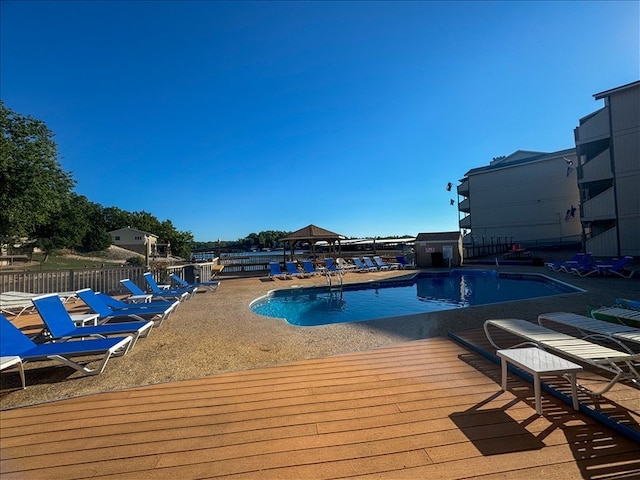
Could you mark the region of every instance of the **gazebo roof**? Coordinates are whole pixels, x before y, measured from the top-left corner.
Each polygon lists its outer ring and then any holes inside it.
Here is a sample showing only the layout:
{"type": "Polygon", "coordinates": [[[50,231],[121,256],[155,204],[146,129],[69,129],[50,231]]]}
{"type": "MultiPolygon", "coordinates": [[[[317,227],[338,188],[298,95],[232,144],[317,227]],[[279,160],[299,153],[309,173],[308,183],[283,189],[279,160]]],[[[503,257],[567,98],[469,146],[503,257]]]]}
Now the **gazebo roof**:
{"type": "Polygon", "coordinates": [[[292,233],[285,238],[279,239],[282,241],[288,241],[290,242],[302,240],[306,240],[312,243],[323,240],[329,241],[334,240],[341,240],[345,238],[344,236],[316,226],[312,224],[292,233]]]}

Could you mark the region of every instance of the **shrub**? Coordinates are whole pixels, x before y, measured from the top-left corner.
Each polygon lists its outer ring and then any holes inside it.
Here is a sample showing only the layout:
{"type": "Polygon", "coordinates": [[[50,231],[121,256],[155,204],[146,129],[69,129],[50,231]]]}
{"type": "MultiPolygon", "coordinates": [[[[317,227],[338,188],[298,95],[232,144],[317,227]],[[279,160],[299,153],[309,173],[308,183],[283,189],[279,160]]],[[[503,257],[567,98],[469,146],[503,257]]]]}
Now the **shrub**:
{"type": "Polygon", "coordinates": [[[130,266],[144,266],[145,262],[143,258],[142,257],[134,256],[135,257],[131,257],[126,260],[125,265],[130,266]]]}

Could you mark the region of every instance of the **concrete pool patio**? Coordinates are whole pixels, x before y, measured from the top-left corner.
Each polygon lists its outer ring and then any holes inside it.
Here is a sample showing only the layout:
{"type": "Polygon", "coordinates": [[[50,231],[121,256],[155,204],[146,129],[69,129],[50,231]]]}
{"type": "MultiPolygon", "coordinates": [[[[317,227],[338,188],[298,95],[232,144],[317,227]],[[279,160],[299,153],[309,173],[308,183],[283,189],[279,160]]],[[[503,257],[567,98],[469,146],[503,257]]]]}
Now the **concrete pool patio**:
{"type": "MultiPolygon", "coordinates": [[[[516,317],[533,320],[542,312],[561,311],[585,313],[587,305],[609,304],[617,297],[638,298],[639,280],[584,278],[552,273],[542,267],[500,267],[503,271],[539,272],[588,290],[584,292],[407,317],[306,328],[294,327],[280,320],[261,317],[248,310],[250,301],[272,289],[326,282],[323,278],[267,281],[263,278],[224,278],[217,293],[204,293],[181,305],[177,312],[125,357],[113,359],[102,376],[78,378],[63,367],[27,369],[27,390],[12,389],[19,384],[18,375],[3,373],[1,425],[3,478],[45,477],[52,478],[171,476],[198,478],[232,475],[269,478],[333,478],[372,475],[393,478],[430,474],[435,478],[457,478],[504,473],[510,478],[528,478],[545,473],[543,458],[556,453],[560,459],[552,470],[557,478],[594,477],[607,472],[640,473],[640,456],[636,447],[557,401],[543,418],[532,417],[529,385],[521,380],[518,398],[511,392],[499,395],[496,366],[442,336],[451,331],[479,328],[487,318],[516,317]],[[443,422],[436,411],[456,424],[458,434],[467,437],[469,471],[445,448],[431,422],[443,422]],[[202,407],[201,416],[216,418],[215,425],[201,417],[184,421],[208,423],[206,439],[188,435],[178,447],[162,436],[196,427],[176,426],[173,415],[186,419],[202,407]],[[583,434],[609,447],[625,465],[616,467],[590,447],[580,451],[583,434]],[[254,433],[281,431],[276,440],[261,440],[260,444],[238,437],[241,423],[254,433]],[[308,451],[281,445],[287,439],[313,438],[308,451]],[[511,434],[525,442],[509,452],[499,439],[511,434]],[[521,423],[501,422],[512,433],[485,426],[499,424],[506,413],[521,423]],[[354,437],[373,451],[345,453],[354,447],[354,437]],[[391,436],[413,442],[413,446],[388,446],[391,436]],[[321,420],[317,408],[342,401],[341,409],[328,409],[321,420]],[[10,407],[46,402],[69,397],[80,397],[17,410],[10,407]],[[386,401],[372,403],[364,393],[376,390],[386,401]],[[60,438],[64,446],[50,446],[38,435],[60,438]],[[75,460],[59,459],[56,448],[74,452],[75,460]],[[404,421],[382,420],[392,414],[402,416],[404,421]],[[304,413],[297,401],[303,397],[309,406],[304,413]],[[502,466],[499,453],[514,457],[502,466]],[[120,450],[94,454],[116,444],[120,450]],[[340,454],[328,452],[345,441],[340,454]],[[563,431],[565,448],[555,436],[563,431]],[[270,410],[290,404],[287,412],[270,410]],[[124,430],[110,430],[111,423],[121,425],[124,430]],[[253,418],[243,417],[240,411],[252,411],[253,418]],[[92,431],[81,447],[78,439],[92,431]],[[344,426],[349,422],[360,425],[356,430],[344,426]],[[264,402],[278,398],[279,407],[264,402]],[[351,440],[337,439],[350,431],[351,440]],[[403,434],[386,435],[400,428],[403,434]],[[379,381],[392,382],[373,387],[379,381]],[[547,430],[555,433],[538,436],[547,430]]],[[[411,273],[407,272],[348,274],[344,281],[362,281],[411,273]]],[[[37,327],[37,316],[23,316],[15,323],[26,329],[37,327]]]]}

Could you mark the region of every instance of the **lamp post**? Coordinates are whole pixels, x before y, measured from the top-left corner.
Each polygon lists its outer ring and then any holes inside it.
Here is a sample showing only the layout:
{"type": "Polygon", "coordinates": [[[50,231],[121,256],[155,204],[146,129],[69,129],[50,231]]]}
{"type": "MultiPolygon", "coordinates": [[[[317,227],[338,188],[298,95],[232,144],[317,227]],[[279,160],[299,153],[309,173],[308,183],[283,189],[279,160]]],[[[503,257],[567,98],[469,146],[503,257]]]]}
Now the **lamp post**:
{"type": "Polygon", "coordinates": [[[149,236],[145,234],[144,238],[145,252],[145,265],[148,269],[149,265],[149,253],[150,245],[149,236]]]}

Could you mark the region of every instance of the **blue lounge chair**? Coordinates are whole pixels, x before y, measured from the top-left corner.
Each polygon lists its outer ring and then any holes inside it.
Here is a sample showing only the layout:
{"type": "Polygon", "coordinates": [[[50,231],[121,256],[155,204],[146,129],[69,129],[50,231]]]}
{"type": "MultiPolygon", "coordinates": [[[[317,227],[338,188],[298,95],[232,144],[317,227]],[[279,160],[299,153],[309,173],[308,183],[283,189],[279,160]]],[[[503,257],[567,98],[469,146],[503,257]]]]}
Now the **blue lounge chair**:
{"type": "Polygon", "coordinates": [[[308,260],[306,260],[302,262],[303,266],[303,270],[306,274],[311,275],[317,275],[322,273],[315,269],[315,268],[312,261],[308,260]]]}
{"type": "Polygon", "coordinates": [[[578,260],[577,264],[572,261],[562,262],[558,267],[556,271],[561,271],[567,273],[572,273],[572,269],[577,268],[584,268],[594,263],[591,257],[591,252],[586,252],[588,253],[584,254],[580,260],[578,260]]]}
{"type": "MultiPolygon", "coordinates": [[[[165,301],[169,301],[176,300],[181,301],[190,295],[186,292],[178,294],[167,290],[160,293],[152,293],[152,299],[165,301]]],[[[129,279],[124,279],[119,281],[132,295],[136,296],[145,295],[146,293],[132,281],[129,279]]]]}
{"type": "Polygon", "coordinates": [[[165,294],[169,292],[176,295],[180,295],[187,294],[184,298],[186,300],[190,299],[193,294],[194,294],[197,287],[179,288],[170,288],[169,285],[161,287],[158,285],[150,272],[145,272],[143,276],[153,294],[165,294]]]}
{"type": "Polygon", "coordinates": [[[581,253],[577,253],[569,260],[565,261],[545,262],[545,266],[551,270],[556,271],[560,271],[560,266],[566,266],[570,267],[572,266],[576,266],[582,261],[585,256],[590,254],[581,253]]]}
{"type": "Polygon", "coordinates": [[[364,261],[365,266],[369,268],[371,270],[381,270],[383,269],[374,264],[370,257],[366,256],[365,256],[363,257],[362,258],[363,263],[364,261]]]}
{"type": "Polygon", "coordinates": [[[364,264],[361,259],[357,257],[353,257],[352,259],[354,263],[358,269],[358,271],[365,272],[374,270],[378,270],[375,266],[371,266],[371,267],[364,264]]]}
{"type": "Polygon", "coordinates": [[[101,292],[95,292],[96,297],[97,296],[106,304],[111,308],[116,311],[135,309],[143,309],[146,311],[159,311],[161,312],[170,308],[174,311],[181,303],[177,300],[153,300],[149,302],[141,303],[133,303],[133,304],[122,301],[101,292]]]}
{"type": "Polygon", "coordinates": [[[114,355],[125,351],[132,340],[130,336],[99,339],[79,340],[75,341],[54,343],[36,344],[16,327],[5,317],[0,314],[0,356],[16,356],[21,358],[23,363],[31,361],[52,360],[72,368],[87,375],[96,375],[103,372],[109,359],[114,355]],[[91,369],[70,359],[77,357],[97,356],[102,355],[101,363],[95,368],[91,369]]]}
{"type": "Polygon", "coordinates": [[[634,272],[630,272],[628,276],[624,274],[623,269],[625,265],[631,261],[633,257],[628,256],[618,259],[612,259],[605,261],[590,262],[585,265],[571,268],[570,272],[579,275],[577,276],[584,277],[596,274],[607,275],[609,272],[625,278],[630,278],[634,272]]]}
{"type": "Polygon", "coordinates": [[[298,278],[307,276],[306,273],[299,271],[296,262],[292,261],[286,261],[285,264],[287,271],[287,273],[291,276],[300,277],[298,278]]]}
{"type": "Polygon", "coordinates": [[[270,279],[279,278],[284,279],[288,278],[288,274],[284,272],[282,272],[280,266],[279,262],[269,262],[269,277],[270,279]]]}
{"type": "Polygon", "coordinates": [[[46,326],[47,333],[44,337],[52,341],[64,341],[77,338],[92,337],[104,338],[115,335],[130,335],[132,339],[124,353],[133,348],[140,337],[149,335],[153,326],[153,321],[127,322],[77,327],[57,294],[48,294],[33,298],[33,302],[41,318],[46,326]]]}
{"type": "Polygon", "coordinates": [[[335,274],[343,274],[344,272],[342,269],[337,266],[333,258],[328,257],[326,258],[325,259],[325,264],[326,270],[330,275],[335,274]]]}
{"type": "Polygon", "coordinates": [[[378,267],[382,270],[397,269],[399,265],[395,264],[388,264],[383,261],[380,256],[375,256],[374,255],[373,260],[378,267]]]}
{"type": "Polygon", "coordinates": [[[154,320],[154,325],[159,327],[162,323],[175,309],[179,302],[174,302],[168,306],[148,304],[140,304],[130,305],[123,303],[118,310],[107,303],[98,295],[89,288],[78,290],[77,295],[93,311],[99,315],[98,320],[98,324],[106,323],[112,320],[133,319],[140,321],[147,320],[154,320]]]}
{"type": "Polygon", "coordinates": [[[182,288],[192,288],[197,289],[198,287],[202,287],[207,289],[211,291],[216,291],[220,284],[220,282],[218,281],[202,282],[198,282],[191,284],[186,281],[177,275],[173,273],[169,276],[182,288]]]}
{"type": "Polygon", "coordinates": [[[633,260],[633,256],[626,256],[613,263],[600,264],[596,264],[596,269],[598,270],[598,274],[606,275],[613,274],[623,278],[632,278],[634,271],[629,271],[629,273],[625,273],[624,269],[627,264],[633,260]]]}
{"type": "Polygon", "coordinates": [[[411,266],[406,260],[404,256],[396,256],[396,261],[399,266],[399,268],[404,269],[408,268],[412,268],[412,264],[411,266]]]}

